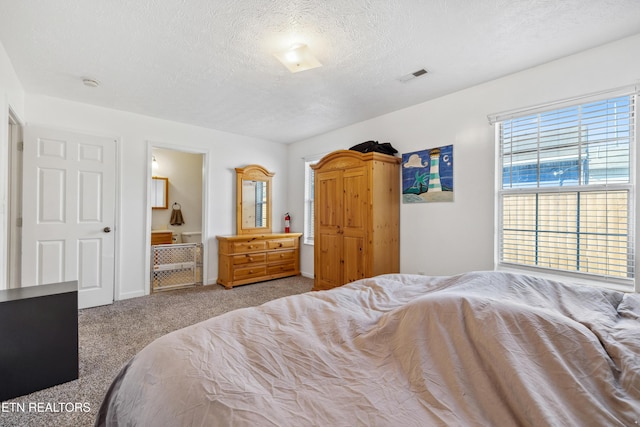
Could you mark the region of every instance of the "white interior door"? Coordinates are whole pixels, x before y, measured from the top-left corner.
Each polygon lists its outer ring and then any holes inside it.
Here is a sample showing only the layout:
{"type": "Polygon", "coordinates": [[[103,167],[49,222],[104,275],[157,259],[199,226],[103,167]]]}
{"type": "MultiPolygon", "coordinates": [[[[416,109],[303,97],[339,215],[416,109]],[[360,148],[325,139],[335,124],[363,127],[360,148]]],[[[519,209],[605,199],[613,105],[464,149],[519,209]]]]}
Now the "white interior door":
{"type": "Polygon", "coordinates": [[[38,285],[73,280],[79,280],[79,308],[83,308],[113,303],[114,290],[114,247],[116,140],[110,138],[80,134],[31,126],[26,126],[24,130],[23,177],[22,286],[38,285]]]}

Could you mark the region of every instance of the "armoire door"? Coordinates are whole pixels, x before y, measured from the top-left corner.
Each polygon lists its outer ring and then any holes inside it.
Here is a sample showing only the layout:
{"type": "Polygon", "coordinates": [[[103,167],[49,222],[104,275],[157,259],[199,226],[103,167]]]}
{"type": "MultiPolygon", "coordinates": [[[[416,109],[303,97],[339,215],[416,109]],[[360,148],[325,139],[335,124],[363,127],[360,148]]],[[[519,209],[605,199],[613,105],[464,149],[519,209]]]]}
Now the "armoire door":
{"type": "Polygon", "coordinates": [[[315,229],[314,233],[315,257],[315,284],[314,289],[329,289],[341,285],[343,265],[342,258],[342,221],[343,217],[342,192],[342,171],[328,171],[326,172],[317,172],[314,191],[315,197],[315,229]]]}
{"type": "Polygon", "coordinates": [[[343,276],[340,285],[367,277],[367,261],[366,245],[368,209],[369,200],[368,193],[367,169],[363,167],[346,169],[342,175],[343,218],[342,223],[342,250],[343,276]]]}

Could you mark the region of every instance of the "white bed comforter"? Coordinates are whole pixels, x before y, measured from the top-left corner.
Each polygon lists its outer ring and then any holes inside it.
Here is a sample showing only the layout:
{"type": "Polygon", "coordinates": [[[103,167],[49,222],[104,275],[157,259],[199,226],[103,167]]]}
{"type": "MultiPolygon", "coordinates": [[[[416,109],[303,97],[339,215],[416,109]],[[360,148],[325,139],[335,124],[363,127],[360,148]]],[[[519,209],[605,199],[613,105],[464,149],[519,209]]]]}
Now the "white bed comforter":
{"type": "Polygon", "coordinates": [[[168,426],[442,426],[513,425],[540,426],[640,426],[640,295],[568,285],[532,277],[492,272],[479,272],[450,277],[387,275],[363,280],[329,291],[308,293],[275,300],[258,307],[237,310],[172,333],[154,341],[130,361],[114,381],[102,405],[95,425],[168,426]]]}

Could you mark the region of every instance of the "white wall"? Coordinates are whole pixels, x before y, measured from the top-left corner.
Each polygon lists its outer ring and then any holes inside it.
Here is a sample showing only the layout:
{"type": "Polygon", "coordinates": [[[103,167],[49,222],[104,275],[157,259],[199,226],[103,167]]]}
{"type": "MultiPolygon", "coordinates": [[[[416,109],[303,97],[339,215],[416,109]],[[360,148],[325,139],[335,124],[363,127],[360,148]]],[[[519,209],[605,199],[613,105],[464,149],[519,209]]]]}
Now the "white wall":
{"type": "MultiPolygon", "coordinates": [[[[285,210],[287,198],[287,146],[263,140],[156,119],[141,115],[87,105],[45,96],[27,94],[26,99],[26,112],[27,122],[57,128],[120,138],[119,153],[119,221],[117,225],[116,300],[145,294],[144,284],[149,281],[146,275],[145,251],[146,233],[145,223],[147,217],[146,192],[150,161],[147,157],[148,143],[160,142],[172,145],[179,145],[188,149],[207,150],[209,171],[206,176],[209,206],[209,217],[204,219],[204,228],[208,231],[202,238],[208,248],[208,264],[207,283],[214,283],[217,276],[217,235],[235,234],[235,167],[256,163],[275,173],[273,195],[274,199],[273,214],[285,210]]],[[[279,231],[277,220],[273,231],[279,231]]]]}
{"type": "Polygon", "coordinates": [[[9,227],[8,223],[9,217],[9,164],[8,127],[9,109],[13,111],[14,115],[21,121],[24,116],[24,91],[2,44],[0,42],[0,289],[4,289],[7,285],[7,255],[9,227]]]}
{"type": "MultiPolygon", "coordinates": [[[[423,272],[430,275],[450,275],[472,270],[490,270],[494,268],[494,128],[488,124],[488,114],[554,101],[637,83],[640,79],[640,34],[632,37],[502,78],[440,98],[293,144],[289,147],[290,192],[295,203],[290,208],[294,218],[302,218],[304,210],[303,157],[312,154],[347,148],[360,142],[371,140],[390,142],[401,154],[451,144],[454,148],[454,181],[455,199],[453,203],[401,204],[401,273],[423,272]]],[[[301,257],[301,269],[307,275],[313,275],[313,247],[303,245],[301,257]]],[[[427,76],[408,84],[430,84],[427,76]]],[[[302,222],[297,222],[295,231],[302,231],[302,222]]]]}
{"type": "Polygon", "coordinates": [[[1,94],[5,105],[10,105],[12,110],[18,117],[23,118],[24,114],[25,93],[21,83],[18,78],[12,65],[1,42],[0,43],[0,96],[1,94]]]}

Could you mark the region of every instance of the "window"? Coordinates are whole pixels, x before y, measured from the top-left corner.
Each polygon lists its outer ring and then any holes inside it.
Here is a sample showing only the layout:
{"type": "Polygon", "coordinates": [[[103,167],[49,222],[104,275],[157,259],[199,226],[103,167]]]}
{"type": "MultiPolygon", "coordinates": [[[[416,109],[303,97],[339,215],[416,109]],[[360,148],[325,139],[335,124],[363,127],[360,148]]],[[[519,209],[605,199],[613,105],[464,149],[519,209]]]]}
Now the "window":
{"type": "Polygon", "coordinates": [[[577,105],[499,121],[497,131],[500,178],[498,193],[498,264],[504,266],[523,266],[604,277],[629,282],[635,277],[634,255],[634,173],[632,154],[635,149],[635,95],[629,95],[577,105]]]}
{"type": "Polygon", "coordinates": [[[310,166],[318,162],[318,159],[305,160],[305,200],[304,223],[304,243],[312,245],[314,244],[314,171],[310,166]]]}

